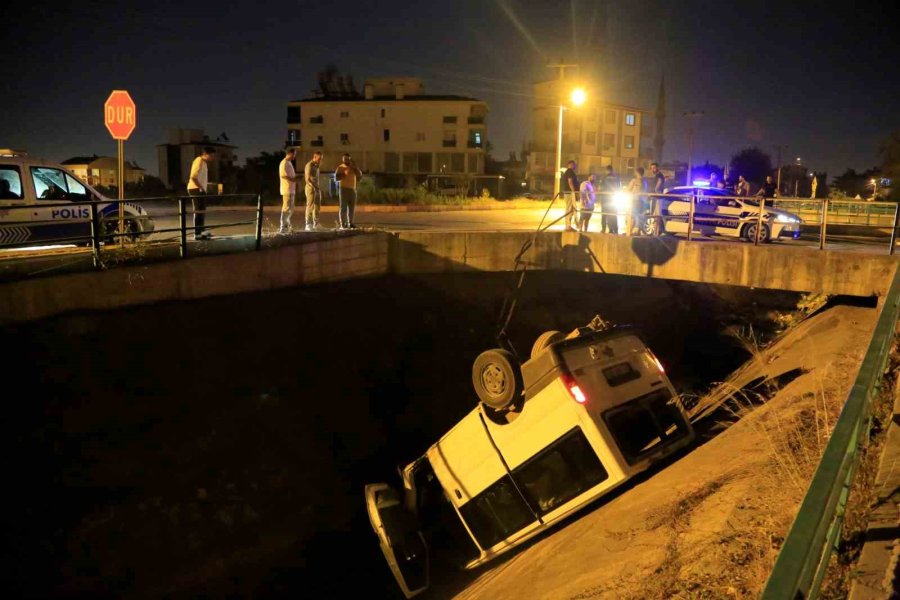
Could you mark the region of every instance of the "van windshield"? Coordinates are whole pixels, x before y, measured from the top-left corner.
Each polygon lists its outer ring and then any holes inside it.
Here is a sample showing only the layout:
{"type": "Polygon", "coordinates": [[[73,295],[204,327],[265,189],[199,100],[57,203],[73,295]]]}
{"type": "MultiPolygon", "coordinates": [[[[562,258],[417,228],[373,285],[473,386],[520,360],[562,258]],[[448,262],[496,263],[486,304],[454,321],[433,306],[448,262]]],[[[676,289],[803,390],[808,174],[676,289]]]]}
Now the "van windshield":
{"type": "Polygon", "coordinates": [[[603,418],[629,464],[633,464],[662,446],[681,438],[688,433],[688,427],[674,397],[666,389],[660,389],[603,412],[603,418]]]}

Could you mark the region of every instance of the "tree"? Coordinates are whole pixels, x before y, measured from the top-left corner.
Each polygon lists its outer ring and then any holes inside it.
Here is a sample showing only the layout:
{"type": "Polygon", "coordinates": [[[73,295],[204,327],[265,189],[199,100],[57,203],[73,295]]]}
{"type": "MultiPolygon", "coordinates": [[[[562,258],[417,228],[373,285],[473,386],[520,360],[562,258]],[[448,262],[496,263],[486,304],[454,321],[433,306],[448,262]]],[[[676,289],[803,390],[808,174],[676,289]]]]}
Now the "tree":
{"type": "Polygon", "coordinates": [[[236,174],[238,193],[248,193],[268,195],[279,195],[279,185],[278,169],[281,161],[285,155],[285,151],[278,151],[271,153],[263,151],[259,156],[246,158],[246,166],[240,168],[236,174]]]}
{"type": "Polygon", "coordinates": [[[736,181],[739,175],[743,175],[745,179],[756,184],[757,186],[761,185],[767,175],[771,175],[773,171],[771,158],[761,150],[755,147],[751,147],[744,149],[732,156],[729,165],[729,176],[736,181]]]}
{"type": "Polygon", "coordinates": [[[871,179],[881,179],[881,171],[877,168],[872,168],[858,174],[854,169],[848,168],[843,174],[835,178],[832,185],[836,189],[842,192],[851,198],[855,198],[856,196],[865,197],[872,194],[873,188],[871,179]]]}

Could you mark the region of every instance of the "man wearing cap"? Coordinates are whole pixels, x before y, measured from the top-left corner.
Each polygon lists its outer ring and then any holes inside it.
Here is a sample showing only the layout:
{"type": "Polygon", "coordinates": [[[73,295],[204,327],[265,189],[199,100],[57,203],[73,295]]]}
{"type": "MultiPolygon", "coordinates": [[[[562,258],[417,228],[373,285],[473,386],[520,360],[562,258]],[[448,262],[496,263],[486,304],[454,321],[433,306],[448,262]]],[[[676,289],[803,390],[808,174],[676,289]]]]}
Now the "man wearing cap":
{"type": "Polygon", "coordinates": [[[339,183],[339,208],[338,229],[354,229],[357,227],[353,223],[355,208],[357,197],[357,187],[358,181],[362,174],[361,170],[357,167],[350,154],[345,153],[342,157],[342,161],[335,171],[335,178],[339,183]]]}

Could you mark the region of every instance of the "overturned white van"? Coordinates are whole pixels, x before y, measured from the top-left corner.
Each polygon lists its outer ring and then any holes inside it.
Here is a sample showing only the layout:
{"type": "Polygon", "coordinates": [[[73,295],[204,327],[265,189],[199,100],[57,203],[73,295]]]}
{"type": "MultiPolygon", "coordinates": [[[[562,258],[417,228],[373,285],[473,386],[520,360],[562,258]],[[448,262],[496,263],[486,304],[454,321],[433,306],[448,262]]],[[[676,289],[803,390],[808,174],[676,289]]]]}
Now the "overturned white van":
{"type": "Polygon", "coordinates": [[[695,436],[678,397],[658,360],[631,327],[613,327],[599,319],[567,335],[549,331],[536,340],[530,359],[518,367],[510,353],[501,349],[482,352],[473,365],[473,383],[482,402],[420,457],[404,469],[402,491],[383,483],[367,485],[365,492],[370,521],[390,567],[406,597],[412,597],[429,587],[429,547],[461,549],[465,568],[473,568],[521,544],[675,452],[693,442],[695,436]]]}

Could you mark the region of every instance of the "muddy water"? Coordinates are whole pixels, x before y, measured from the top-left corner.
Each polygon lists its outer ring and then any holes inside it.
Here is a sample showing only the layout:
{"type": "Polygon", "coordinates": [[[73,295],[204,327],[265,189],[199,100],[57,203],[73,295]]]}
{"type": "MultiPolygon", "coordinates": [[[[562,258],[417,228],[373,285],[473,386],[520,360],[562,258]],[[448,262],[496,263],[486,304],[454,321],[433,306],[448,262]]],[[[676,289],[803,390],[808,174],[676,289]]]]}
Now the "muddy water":
{"type": "MultiPolygon", "coordinates": [[[[5,586],[18,596],[174,598],[239,596],[313,598],[368,591],[370,597],[398,597],[366,518],[361,491],[364,483],[389,480],[475,404],[469,370],[476,354],[495,345],[497,317],[510,281],[510,275],[464,274],[454,277],[374,280],[69,316],[0,331],[2,344],[13,351],[7,363],[7,382],[22,382],[21,392],[4,394],[3,445],[7,475],[4,527],[5,586]]],[[[526,356],[535,337],[546,329],[570,330],[599,313],[606,319],[639,326],[680,389],[698,389],[723,378],[747,356],[722,329],[738,323],[766,327],[766,310],[790,307],[795,295],[573,273],[529,273],[509,335],[519,352],[526,356]]]]}

